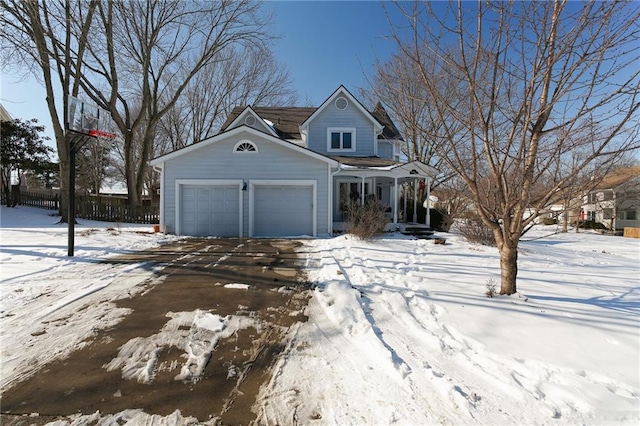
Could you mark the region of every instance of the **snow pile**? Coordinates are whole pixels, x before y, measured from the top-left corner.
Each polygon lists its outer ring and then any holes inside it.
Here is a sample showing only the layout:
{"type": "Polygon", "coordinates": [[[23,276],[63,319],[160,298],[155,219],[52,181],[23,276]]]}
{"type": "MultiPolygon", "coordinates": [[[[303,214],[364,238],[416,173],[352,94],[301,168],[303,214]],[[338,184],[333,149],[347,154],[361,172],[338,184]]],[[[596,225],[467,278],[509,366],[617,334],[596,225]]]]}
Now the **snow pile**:
{"type": "Polygon", "coordinates": [[[216,424],[216,418],[206,422],[197,421],[198,419],[191,417],[183,417],[178,409],[168,416],[150,415],[139,409],[131,409],[115,414],[102,414],[98,412],[90,415],[76,415],[70,416],[71,421],[62,420],[51,422],[46,426],[83,426],[91,424],[97,426],[109,426],[125,424],[130,425],[177,426],[175,425],[192,426],[199,426],[208,425],[212,426],[216,424]]]}
{"type": "Polygon", "coordinates": [[[199,380],[219,340],[228,338],[238,331],[250,327],[259,328],[259,324],[251,318],[239,316],[227,316],[223,318],[217,315],[197,310],[193,312],[168,313],[167,316],[171,318],[158,333],[148,337],[137,337],[130,340],[121,347],[118,356],[103,367],[110,371],[121,368],[123,379],[136,380],[140,383],[152,383],[155,372],[170,371],[178,369],[178,363],[174,361],[169,364],[165,362],[158,364],[160,355],[163,350],[175,347],[184,352],[182,356],[186,360],[180,368],[180,372],[175,376],[175,380],[195,382],[199,380]]]}
{"type": "MultiPolygon", "coordinates": [[[[486,298],[487,284],[499,283],[499,257],[495,248],[471,245],[448,233],[446,246],[401,237],[380,239],[367,244],[347,236],[306,242],[309,279],[318,286],[308,308],[309,321],[292,330],[290,344],[275,369],[271,382],[262,389],[256,408],[261,422],[268,424],[437,424],[460,424],[637,423],[640,419],[639,333],[640,295],[639,241],[588,233],[555,235],[521,244],[518,295],[486,298]]],[[[529,238],[551,233],[554,228],[538,227],[529,238]]]]}

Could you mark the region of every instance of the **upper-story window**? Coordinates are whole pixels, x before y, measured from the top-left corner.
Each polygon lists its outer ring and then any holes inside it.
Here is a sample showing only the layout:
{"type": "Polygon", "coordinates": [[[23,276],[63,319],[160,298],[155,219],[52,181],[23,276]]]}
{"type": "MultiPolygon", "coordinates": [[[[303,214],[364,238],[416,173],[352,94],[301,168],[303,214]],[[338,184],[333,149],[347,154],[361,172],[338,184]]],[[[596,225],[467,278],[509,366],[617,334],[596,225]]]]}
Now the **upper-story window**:
{"type": "Polygon", "coordinates": [[[258,151],[257,147],[256,146],[253,142],[246,140],[244,140],[239,142],[234,146],[233,153],[257,153],[258,151]]]}
{"type": "Polygon", "coordinates": [[[330,152],[342,151],[343,152],[356,152],[356,128],[327,128],[327,150],[330,152]]]}

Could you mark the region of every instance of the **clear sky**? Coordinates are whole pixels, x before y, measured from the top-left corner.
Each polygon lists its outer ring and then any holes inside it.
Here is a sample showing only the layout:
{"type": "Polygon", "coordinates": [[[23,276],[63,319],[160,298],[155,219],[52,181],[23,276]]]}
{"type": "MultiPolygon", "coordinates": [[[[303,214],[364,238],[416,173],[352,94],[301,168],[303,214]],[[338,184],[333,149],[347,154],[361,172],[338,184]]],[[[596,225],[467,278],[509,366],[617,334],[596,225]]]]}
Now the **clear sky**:
{"type": "MultiPolygon", "coordinates": [[[[309,98],[313,106],[319,106],[341,83],[356,96],[358,88],[367,86],[364,74],[370,75],[376,58],[384,60],[394,48],[394,42],[388,38],[390,31],[384,9],[379,0],[364,0],[362,1],[281,1],[267,2],[266,6],[274,11],[276,33],[282,37],[274,47],[277,58],[288,65],[296,87],[302,98],[309,98]]],[[[395,10],[395,6],[388,4],[387,9],[391,12],[395,10]]]]}
{"type": "MultiPolygon", "coordinates": [[[[393,49],[394,43],[386,37],[390,34],[389,27],[382,3],[377,0],[354,1],[265,1],[262,7],[274,13],[273,31],[281,37],[271,46],[278,60],[288,66],[295,86],[302,101],[308,100],[312,106],[319,106],[341,83],[357,97],[359,88],[367,86],[365,74],[370,74],[376,58],[384,60],[393,49]]],[[[14,118],[26,119],[37,118],[47,129],[46,134],[52,138],[51,122],[46,106],[44,88],[33,79],[20,80],[17,76],[2,74],[0,85],[0,101],[14,118]]],[[[389,3],[388,8],[391,12],[396,7],[389,3]]]]}

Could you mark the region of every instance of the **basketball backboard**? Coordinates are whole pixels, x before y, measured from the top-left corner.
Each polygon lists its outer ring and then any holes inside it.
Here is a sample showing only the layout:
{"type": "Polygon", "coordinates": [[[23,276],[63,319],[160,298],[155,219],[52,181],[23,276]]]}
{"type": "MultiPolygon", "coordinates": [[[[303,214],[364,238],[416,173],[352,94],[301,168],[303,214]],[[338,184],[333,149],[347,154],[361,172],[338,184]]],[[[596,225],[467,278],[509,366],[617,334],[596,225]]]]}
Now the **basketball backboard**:
{"type": "Polygon", "coordinates": [[[112,121],[109,112],[95,105],[77,98],[69,96],[69,104],[67,130],[95,137],[100,136],[113,138],[117,136],[113,131],[112,121]]]}

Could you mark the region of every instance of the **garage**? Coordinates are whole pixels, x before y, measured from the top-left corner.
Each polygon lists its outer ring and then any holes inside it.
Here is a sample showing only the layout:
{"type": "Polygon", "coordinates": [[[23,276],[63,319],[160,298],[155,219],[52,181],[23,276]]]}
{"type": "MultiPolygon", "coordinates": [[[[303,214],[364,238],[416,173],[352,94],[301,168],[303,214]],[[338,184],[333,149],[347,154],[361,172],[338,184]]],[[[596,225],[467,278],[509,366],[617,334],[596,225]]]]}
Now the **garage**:
{"type": "Polygon", "coordinates": [[[277,184],[252,184],[253,192],[253,231],[252,236],[299,236],[304,235],[315,236],[315,183],[286,182],[277,184]]]}
{"type": "Polygon", "coordinates": [[[200,236],[235,237],[241,236],[240,217],[240,187],[236,184],[228,185],[180,185],[180,228],[179,233],[183,235],[200,236]]]}

